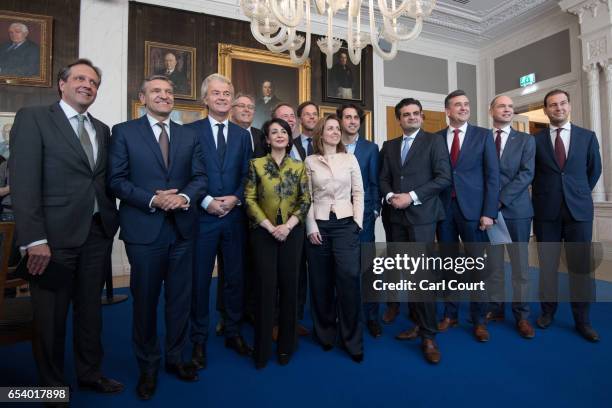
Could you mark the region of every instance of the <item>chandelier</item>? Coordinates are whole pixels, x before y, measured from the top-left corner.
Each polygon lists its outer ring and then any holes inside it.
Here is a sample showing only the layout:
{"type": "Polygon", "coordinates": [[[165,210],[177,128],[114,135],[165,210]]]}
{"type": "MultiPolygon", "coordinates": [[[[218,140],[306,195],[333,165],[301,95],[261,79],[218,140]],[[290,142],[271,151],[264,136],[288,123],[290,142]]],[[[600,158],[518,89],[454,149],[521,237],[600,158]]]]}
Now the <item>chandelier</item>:
{"type": "Polygon", "coordinates": [[[240,0],[242,11],[251,21],[251,31],[255,39],[266,46],[271,51],[279,53],[288,51],[293,62],[300,65],[308,58],[311,44],[311,3],[315,4],[316,13],[327,17],[327,35],[318,40],[317,44],[326,57],[327,67],[332,68],[334,55],[341,47],[343,41],[333,35],[333,20],[340,10],[347,9],[347,27],[346,38],[349,57],[353,64],[360,64],[362,49],[371,44],[375,52],[385,60],[391,60],[396,56],[398,42],[416,39],[422,30],[424,18],[430,16],[436,4],[436,0],[377,0],[379,20],[382,19],[382,28],[376,26],[374,0],[367,0],[369,4],[369,36],[361,33],[361,20],[362,0],[240,0]],[[413,19],[414,23],[411,27],[403,21],[398,20],[403,16],[413,19]],[[297,26],[305,24],[305,36],[297,34],[297,26]],[[379,46],[382,39],[390,44],[389,50],[384,50],[379,46]],[[299,50],[303,48],[302,54],[298,55],[299,50]]]}

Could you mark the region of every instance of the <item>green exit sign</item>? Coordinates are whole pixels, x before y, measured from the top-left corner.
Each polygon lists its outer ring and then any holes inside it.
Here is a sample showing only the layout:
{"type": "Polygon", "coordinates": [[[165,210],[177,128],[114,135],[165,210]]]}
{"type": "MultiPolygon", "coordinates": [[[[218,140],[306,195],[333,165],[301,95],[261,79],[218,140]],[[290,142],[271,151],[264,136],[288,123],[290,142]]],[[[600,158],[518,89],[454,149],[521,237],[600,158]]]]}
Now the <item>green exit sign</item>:
{"type": "Polygon", "coordinates": [[[530,73],[530,74],[520,77],[520,87],[526,87],[535,84],[536,80],[535,75],[535,73],[530,73]]]}

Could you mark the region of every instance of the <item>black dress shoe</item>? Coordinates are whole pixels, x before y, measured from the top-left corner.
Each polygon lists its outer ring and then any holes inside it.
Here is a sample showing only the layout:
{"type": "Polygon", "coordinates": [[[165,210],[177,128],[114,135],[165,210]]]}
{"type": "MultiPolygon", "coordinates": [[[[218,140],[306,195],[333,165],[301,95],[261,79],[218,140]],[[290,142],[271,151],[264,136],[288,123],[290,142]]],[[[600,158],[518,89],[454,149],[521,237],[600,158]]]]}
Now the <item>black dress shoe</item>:
{"type": "Polygon", "coordinates": [[[155,392],[157,383],[157,374],[142,373],[139,378],[136,390],[138,397],[142,400],[148,400],[152,397],[155,392]]]}
{"type": "Polygon", "coordinates": [[[587,340],[591,342],[596,342],[600,341],[598,333],[594,330],[592,326],[588,325],[578,325],[577,324],[576,329],[581,335],[583,337],[587,340]]]}
{"type": "Polygon", "coordinates": [[[361,363],[364,359],[364,355],[363,353],[359,353],[357,354],[350,354],[351,359],[355,362],[357,363],[361,363]]]}
{"type": "Polygon", "coordinates": [[[253,348],[247,344],[243,337],[239,335],[240,336],[236,336],[229,338],[225,338],[225,347],[235,350],[238,354],[246,356],[252,356],[253,352],[253,348]]]}
{"type": "Polygon", "coordinates": [[[536,321],[537,326],[542,329],[545,329],[549,327],[553,320],[553,317],[549,314],[541,314],[536,321]]]}
{"type": "Polygon", "coordinates": [[[372,337],[376,338],[381,336],[382,334],[382,329],[378,321],[374,320],[368,320],[367,323],[367,327],[368,331],[372,337]]]}
{"type": "Polygon", "coordinates": [[[279,353],[277,358],[279,365],[283,366],[287,365],[290,361],[291,357],[291,355],[287,353],[279,353]]]}
{"type": "Polygon", "coordinates": [[[81,389],[85,389],[100,393],[108,394],[112,394],[121,393],[124,389],[124,385],[118,381],[108,378],[101,376],[97,381],[93,382],[83,382],[79,381],[79,386],[81,389]]]}
{"type": "Polygon", "coordinates": [[[191,362],[198,370],[206,368],[207,364],[207,360],[206,349],[203,344],[195,343],[193,347],[192,354],[192,358],[191,362]]]}
{"type": "Polygon", "coordinates": [[[176,364],[166,364],[165,369],[167,373],[176,375],[180,380],[190,382],[199,380],[198,379],[197,367],[191,363],[178,363],[176,364]]]}

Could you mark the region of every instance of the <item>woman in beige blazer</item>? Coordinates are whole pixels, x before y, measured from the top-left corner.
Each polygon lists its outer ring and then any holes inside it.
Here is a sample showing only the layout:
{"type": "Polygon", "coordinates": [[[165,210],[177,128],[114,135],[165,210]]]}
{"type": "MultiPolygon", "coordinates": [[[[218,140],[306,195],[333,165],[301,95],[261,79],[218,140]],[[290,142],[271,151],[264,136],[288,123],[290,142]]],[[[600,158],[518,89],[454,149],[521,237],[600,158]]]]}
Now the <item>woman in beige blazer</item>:
{"type": "Polygon", "coordinates": [[[354,155],[348,154],[341,140],[340,121],[336,115],[329,115],[317,123],[313,133],[314,154],[306,158],[305,165],[309,178],[312,203],[307,217],[306,228],[309,242],[307,250],[311,291],[311,306],[314,326],[313,335],[325,351],[331,350],[339,337],[340,344],[355,362],[361,362],[363,358],[363,342],[360,318],[361,303],[360,280],[360,251],[359,232],[362,227],[364,204],[364,191],[359,165],[354,155]]]}

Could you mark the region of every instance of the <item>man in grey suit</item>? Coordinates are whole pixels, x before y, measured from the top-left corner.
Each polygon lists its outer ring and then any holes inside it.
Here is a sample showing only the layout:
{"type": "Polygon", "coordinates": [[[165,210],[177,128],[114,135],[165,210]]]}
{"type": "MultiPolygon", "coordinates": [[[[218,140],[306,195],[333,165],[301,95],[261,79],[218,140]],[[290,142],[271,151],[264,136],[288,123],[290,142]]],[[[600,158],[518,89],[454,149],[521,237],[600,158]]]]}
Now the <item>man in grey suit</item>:
{"type": "Polygon", "coordinates": [[[73,305],[74,358],[79,386],[103,393],[115,393],[123,390],[123,385],[101,375],[102,349],[101,336],[102,322],[100,297],[106,269],[109,264],[113,238],[118,228],[118,215],[114,198],[108,195],[106,187],[107,149],[110,138],[109,128],[86,112],[96,98],[101,79],[101,71],[88,60],[81,59],[60,70],[58,77],[58,89],[62,100],[49,106],[30,107],[21,109],[16,116],[10,139],[10,157],[11,191],[17,234],[17,244],[27,251],[27,267],[31,276],[60,271],[63,282],[43,286],[43,280],[33,280],[30,285],[37,341],[33,349],[42,386],[67,386],[63,368],[66,317],[71,300],[73,305]],[[54,269],[46,270],[51,260],[54,269]]]}
{"type": "MultiPolygon", "coordinates": [[[[414,98],[407,98],[400,101],[395,108],[395,115],[403,131],[403,136],[384,142],[382,149],[383,153],[379,187],[381,194],[390,206],[390,219],[393,242],[407,242],[425,244],[431,244],[435,241],[436,223],[445,218],[445,211],[439,194],[451,185],[452,179],[450,164],[444,140],[422,130],[423,114],[421,103],[414,98]]],[[[437,331],[435,302],[430,299],[423,302],[414,302],[410,304],[411,313],[418,328],[396,337],[401,340],[409,340],[420,335],[422,339],[422,350],[425,358],[429,363],[437,364],[441,357],[437,346],[434,341],[437,331]]]]}
{"type": "MultiPolygon", "coordinates": [[[[500,184],[499,205],[500,213],[504,219],[513,243],[508,248],[512,269],[512,279],[513,295],[512,310],[519,334],[524,338],[530,339],[535,336],[535,332],[529,321],[529,304],[524,300],[528,289],[528,246],[533,210],[528,189],[534,176],[535,166],[535,140],[531,135],[514,130],[511,126],[514,110],[512,99],[503,94],[494,98],[490,105],[490,113],[493,120],[492,132],[500,162],[500,184]]],[[[500,301],[504,295],[504,246],[490,246],[492,270],[488,285],[492,298],[487,315],[487,321],[504,321],[504,303],[500,301]]]]}

